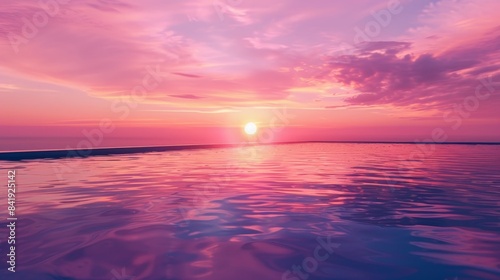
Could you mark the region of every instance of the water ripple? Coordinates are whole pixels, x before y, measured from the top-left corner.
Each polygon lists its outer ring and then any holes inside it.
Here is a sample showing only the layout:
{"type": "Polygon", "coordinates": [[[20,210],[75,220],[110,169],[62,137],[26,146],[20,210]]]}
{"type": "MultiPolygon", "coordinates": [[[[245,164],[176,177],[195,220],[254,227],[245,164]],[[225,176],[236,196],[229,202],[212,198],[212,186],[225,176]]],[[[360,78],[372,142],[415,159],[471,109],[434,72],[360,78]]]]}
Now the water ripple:
{"type": "MultiPolygon", "coordinates": [[[[306,274],[311,279],[500,279],[500,152],[500,146],[439,145],[433,155],[422,161],[404,161],[405,156],[416,150],[413,145],[379,144],[326,144],[316,143],[270,146],[105,156],[76,159],[42,160],[2,163],[2,169],[15,168],[20,169],[18,206],[20,215],[18,232],[19,252],[17,279],[110,279],[132,275],[136,279],[298,279],[306,274]],[[54,173],[52,167],[61,164],[75,167],[61,178],[54,173]],[[302,270],[286,277],[287,271],[294,272],[294,267],[302,270]]],[[[0,238],[0,251],[6,252],[8,244],[0,238]]],[[[2,206],[0,212],[5,218],[7,210],[2,206]]],[[[0,222],[0,228],[6,228],[6,222],[0,222]]],[[[0,277],[5,277],[12,277],[1,271],[0,277]]]]}

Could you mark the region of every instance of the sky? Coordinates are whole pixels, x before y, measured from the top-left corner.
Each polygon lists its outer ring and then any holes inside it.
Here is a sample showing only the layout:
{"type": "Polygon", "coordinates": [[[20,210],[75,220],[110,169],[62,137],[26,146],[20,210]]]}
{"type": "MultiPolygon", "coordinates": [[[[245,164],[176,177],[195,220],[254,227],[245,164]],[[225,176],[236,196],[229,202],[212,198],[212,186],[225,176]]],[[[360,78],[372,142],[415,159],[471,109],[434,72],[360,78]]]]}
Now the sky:
{"type": "Polygon", "coordinates": [[[319,141],[500,141],[500,0],[367,0],[345,1],[321,0],[313,1],[291,0],[201,0],[195,1],[133,0],[68,0],[12,1],[0,0],[0,138],[0,150],[31,147],[43,148],[78,145],[84,139],[96,146],[219,143],[237,143],[249,140],[241,128],[248,122],[255,122],[260,128],[252,140],[261,142],[314,140],[319,141]]]}

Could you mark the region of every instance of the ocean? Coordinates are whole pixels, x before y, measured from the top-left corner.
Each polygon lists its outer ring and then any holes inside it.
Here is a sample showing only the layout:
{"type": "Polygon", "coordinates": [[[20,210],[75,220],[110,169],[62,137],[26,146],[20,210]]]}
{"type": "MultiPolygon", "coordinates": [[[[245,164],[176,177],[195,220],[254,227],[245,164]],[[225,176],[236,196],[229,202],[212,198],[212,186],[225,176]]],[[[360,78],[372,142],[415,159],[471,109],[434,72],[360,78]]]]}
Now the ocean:
{"type": "Polygon", "coordinates": [[[8,207],[6,198],[0,204],[0,249],[2,264],[0,279],[44,280],[49,279],[153,279],[261,280],[366,279],[500,279],[500,145],[428,145],[425,150],[412,144],[312,143],[184,150],[95,156],[83,158],[39,159],[0,162],[6,185],[8,170],[16,171],[16,273],[8,272],[8,207]]]}

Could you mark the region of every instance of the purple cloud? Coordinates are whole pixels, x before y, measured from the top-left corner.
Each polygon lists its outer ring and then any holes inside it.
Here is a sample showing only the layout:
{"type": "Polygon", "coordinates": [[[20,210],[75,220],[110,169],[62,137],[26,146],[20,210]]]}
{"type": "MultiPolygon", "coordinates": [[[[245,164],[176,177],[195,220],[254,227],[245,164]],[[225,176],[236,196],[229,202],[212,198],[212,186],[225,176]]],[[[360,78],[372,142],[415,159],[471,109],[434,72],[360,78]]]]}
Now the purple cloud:
{"type": "Polygon", "coordinates": [[[409,50],[410,44],[406,42],[370,42],[360,45],[355,54],[344,56],[340,63],[337,57],[333,58],[328,65],[331,77],[341,84],[349,86],[356,90],[359,94],[346,99],[347,103],[365,105],[376,104],[411,105],[428,105],[437,106],[459,101],[468,95],[473,94],[478,83],[478,78],[492,75],[497,78],[500,59],[496,54],[500,44],[500,37],[493,37],[473,46],[465,46],[442,53],[428,53],[417,55],[412,54],[409,50]]]}

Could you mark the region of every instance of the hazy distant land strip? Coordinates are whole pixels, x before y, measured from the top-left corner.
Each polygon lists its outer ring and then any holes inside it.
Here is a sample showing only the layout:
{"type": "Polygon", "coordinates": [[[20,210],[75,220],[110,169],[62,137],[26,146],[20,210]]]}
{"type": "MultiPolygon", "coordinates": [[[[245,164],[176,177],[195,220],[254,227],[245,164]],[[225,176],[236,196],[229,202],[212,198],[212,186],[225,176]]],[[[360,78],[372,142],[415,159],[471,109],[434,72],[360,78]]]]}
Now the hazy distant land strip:
{"type": "MultiPolygon", "coordinates": [[[[125,147],[103,148],[87,150],[49,150],[27,151],[18,151],[0,152],[0,160],[11,161],[42,159],[55,159],[77,157],[104,156],[108,155],[129,154],[172,151],[221,148],[232,148],[253,146],[270,145],[298,144],[313,143],[328,143],[351,144],[416,144],[413,142],[392,142],[370,141],[366,142],[362,141],[302,141],[298,142],[259,143],[233,144],[190,145],[164,146],[129,147],[125,147]]],[[[421,142],[419,144],[459,145],[500,145],[500,142],[455,142],[445,143],[421,142]]]]}

